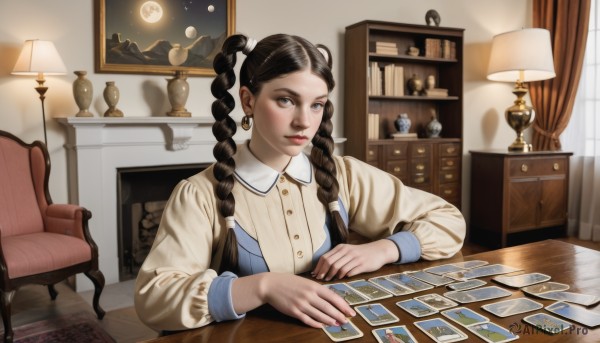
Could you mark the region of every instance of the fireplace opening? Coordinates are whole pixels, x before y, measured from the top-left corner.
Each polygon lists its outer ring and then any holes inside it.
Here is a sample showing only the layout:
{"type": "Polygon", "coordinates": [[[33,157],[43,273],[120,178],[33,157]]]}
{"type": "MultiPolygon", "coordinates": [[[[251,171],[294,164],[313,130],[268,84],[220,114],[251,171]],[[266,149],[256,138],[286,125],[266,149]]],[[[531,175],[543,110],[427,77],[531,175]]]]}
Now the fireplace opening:
{"type": "Polygon", "coordinates": [[[117,194],[119,273],[119,281],[124,281],[135,278],[151,247],[162,216],[163,209],[172,191],[178,182],[195,174],[207,168],[211,164],[192,164],[144,167],[117,168],[117,194]]]}

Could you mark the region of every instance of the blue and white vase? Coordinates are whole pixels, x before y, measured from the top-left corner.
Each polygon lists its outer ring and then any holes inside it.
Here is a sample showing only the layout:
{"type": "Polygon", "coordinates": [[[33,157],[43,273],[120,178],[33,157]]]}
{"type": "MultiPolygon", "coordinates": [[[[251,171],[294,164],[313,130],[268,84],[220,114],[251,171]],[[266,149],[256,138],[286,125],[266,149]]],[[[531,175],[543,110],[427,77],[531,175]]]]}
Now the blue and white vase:
{"type": "Polygon", "coordinates": [[[395,126],[398,132],[401,133],[408,133],[411,126],[411,121],[406,113],[401,113],[403,114],[398,115],[398,117],[395,121],[395,126]]]}
{"type": "Polygon", "coordinates": [[[436,116],[435,111],[432,111],[432,120],[428,123],[426,127],[427,135],[430,138],[438,138],[442,130],[442,124],[437,120],[436,116]]]}

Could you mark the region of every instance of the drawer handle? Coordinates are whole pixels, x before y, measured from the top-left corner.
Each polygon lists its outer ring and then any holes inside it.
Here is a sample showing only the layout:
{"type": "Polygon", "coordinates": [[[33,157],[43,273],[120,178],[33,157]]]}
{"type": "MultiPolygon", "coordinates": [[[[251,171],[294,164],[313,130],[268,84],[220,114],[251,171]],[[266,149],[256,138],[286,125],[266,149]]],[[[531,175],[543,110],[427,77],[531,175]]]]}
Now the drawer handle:
{"type": "Polygon", "coordinates": [[[414,181],[416,183],[421,184],[419,183],[423,183],[425,182],[425,178],[423,177],[417,177],[419,178],[415,178],[414,181]]]}
{"type": "Polygon", "coordinates": [[[559,163],[554,162],[556,163],[553,164],[553,169],[554,171],[558,171],[560,168],[560,167],[559,163]]]}
{"type": "Polygon", "coordinates": [[[396,174],[397,173],[401,172],[401,168],[399,167],[394,167],[393,170],[396,174]]]}
{"type": "Polygon", "coordinates": [[[368,153],[371,157],[372,156],[374,155],[374,151],[373,150],[369,150],[368,153]]]}
{"type": "Polygon", "coordinates": [[[424,170],[425,169],[425,165],[423,164],[417,164],[415,168],[420,171],[424,170]]]}
{"type": "Polygon", "coordinates": [[[446,174],[444,175],[445,179],[449,180],[454,178],[454,175],[452,174],[446,174]]]}
{"type": "Polygon", "coordinates": [[[401,155],[401,150],[397,149],[396,148],[393,152],[394,155],[401,155]]]}
{"type": "Polygon", "coordinates": [[[452,193],[452,190],[446,189],[445,191],[444,189],[444,194],[449,195],[453,194],[452,193]]]}
{"type": "Polygon", "coordinates": [[[446,161],[446,165],[449,166],[454,166],[454,161],[449,160],[451,161],[446,161]]]}
{"type": "Polygon", "coordinates": [[[418,154],[424,154],[426,150],[427,149],[420,147],[422,148],[418,148],[417,151],[418,154]]]}
{"type": "Polygon", "coordinates": [[[448,147],[446,150],[446,152],[450,154],[450,153],[454,153],[455,152],[455,148],[453,147],[448,147]]]}
{"type": "Polygon", "coordinates": [[[522,164],[521,167],[521,171],[523,172],[527,172],[528,170],[528,165],[526,164],[522,164]]]}

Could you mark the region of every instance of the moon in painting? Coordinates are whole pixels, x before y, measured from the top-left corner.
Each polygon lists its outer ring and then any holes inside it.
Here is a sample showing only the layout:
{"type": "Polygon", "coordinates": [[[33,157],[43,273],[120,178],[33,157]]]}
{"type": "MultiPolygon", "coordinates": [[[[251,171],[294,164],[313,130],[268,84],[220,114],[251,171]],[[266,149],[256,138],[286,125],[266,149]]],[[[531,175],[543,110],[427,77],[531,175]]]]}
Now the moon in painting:
{"type": "Polygon", "coordinates": [[[208,12],[212,13],[213,11],[214,13],[215,7],[213,5],[209,5],[208,8],[208,12]]]}
{"type": "Polygon", "coordinates": [[[197,31],[195,27],[191,26],[188,26],[185,30],[185,36],[190,39],[194,39],[197,35],[197,31]]]}
{"type": "Polygon", "coordinates": [[[145,1],[140,8],[140,12],[141,18],[145,21],[149,23],[155,23],[159,21],[162,17],[163,13],[163,9],[157,2],[153,1],[145,1]]]}

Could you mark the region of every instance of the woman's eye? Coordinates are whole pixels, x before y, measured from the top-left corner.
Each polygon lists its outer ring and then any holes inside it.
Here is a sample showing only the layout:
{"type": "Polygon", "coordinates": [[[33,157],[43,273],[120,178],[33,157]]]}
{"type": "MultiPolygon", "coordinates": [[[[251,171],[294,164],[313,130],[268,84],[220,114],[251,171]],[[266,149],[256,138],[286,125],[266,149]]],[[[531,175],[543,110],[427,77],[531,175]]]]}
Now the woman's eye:
{"type": "Polygon", "coordinates": [[[323,109],[324,108],[324,104],[322,103],[316,103],[311,106],[313,109],[314,110],[319,111],[323,109]]]}
{"type": "Polygon", "coordinates": [[[285,106],[289,106],[293,104],[293,102],[290,98],[284,97],[280,97],[282,98],[278,98],[277,101],[280,105],[285,106]]]}

